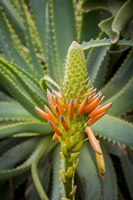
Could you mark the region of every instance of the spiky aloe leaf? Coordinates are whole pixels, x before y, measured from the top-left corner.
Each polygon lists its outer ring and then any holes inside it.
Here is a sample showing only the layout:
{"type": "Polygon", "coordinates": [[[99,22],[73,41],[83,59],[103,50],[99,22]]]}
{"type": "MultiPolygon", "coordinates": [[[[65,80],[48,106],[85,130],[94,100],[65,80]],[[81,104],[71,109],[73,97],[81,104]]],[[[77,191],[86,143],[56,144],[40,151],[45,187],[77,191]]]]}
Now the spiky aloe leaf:
{"type": "Polygon", "coordinates": [[[33,150],[36,146],[38,142],[39,139],[37,138],[32,138],[32,139],[22,142],[19,144],[11,148],[3,154],[0,158],[1,165],[0,167],[0,171],[10,169],[16,166],[21,162],[23,162],[26,158],[30,156],[30,155],[33,151],[33,150]],[[6,163],[5,161],[6,159],[6,163]]]}
{"type": "Polygon", "coordinates": [[[126,122],[126,121],[113,116],[107,115],[105,116],[99,121],[94,124],[93,127],[96,133],[103,138],[113,142],[114,143],[121,143],[131,147],[133,146],[133,136],[132,138],[133,125],[130,123],[126,122]]]}
{"type": "Polygon", "coordinates": [[[99,199],[99,198],[101,195],[101,187],[99,178],[95,164],[91,154],[88,149],[86,145],[84,145],[81,150],[80,155],[79,166],[78,164],[77,170],[77,174],[79,177],[79,191],[82,198],[81,199],[87,200],[91,198],[92,199],[100,200],[99,199]]]}
{"type": "Polygon", "coordinates": [[[44,123],[42,123],[38,121],[32,121],[30,122],[19,122],[14,124],[2,126],[0,128],[0,132],[1,132],[0,136],[1,140],[2,138],[6,138],[10,136],[12,136],[16,134],[28,132],[34,132],[34,133],[36,132],[47,134],[51,133],[52,131],[48,125],[44,123]]]}
{"type": "Polygon", "coordinates": [[[31,115],[17,102],[0,102],[0,111],[1,109],[0,116],[0,121],[22,121],[34,119],[32,115],[31,115]],[[16,110],[15,112],[13,111],[16,110]]]}

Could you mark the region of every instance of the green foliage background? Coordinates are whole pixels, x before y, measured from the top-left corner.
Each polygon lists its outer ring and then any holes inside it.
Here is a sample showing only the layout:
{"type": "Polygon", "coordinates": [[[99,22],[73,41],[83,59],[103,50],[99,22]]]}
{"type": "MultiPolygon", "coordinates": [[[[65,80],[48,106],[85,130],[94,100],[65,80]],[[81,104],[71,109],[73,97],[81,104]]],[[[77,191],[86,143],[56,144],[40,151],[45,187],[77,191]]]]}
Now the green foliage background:
{"type": "Polygon", "coordinates": [[[60,148],[58,144],[51,141],[53,133],[48,124],[35,113],[34,106],[36,105],[42,108],[47,103],[46,96],[46,88],[58,90],[58,87],[62,84],[64,72],[66,54],[71,42],[75,40],[83,46],[86,56],[87,68],[91,80],[95,87],[105,95],[105,103],[112,101],[113,105],[106,116],[93,125],[92,129],[100,139],[105,158],[106,169],[105,180],[101,180],[99,177],[94,155],[89,145],[89,141],[82,149],[80,156],[80,160],[76,175],[76,180],[78,187],[76,195],[76,200],[97,200],[102,199],[104,200],[133,199],[133,181],[132,177],[133,169],[133,157],[132,153],[133,141],[133,127],[132,123],[133,115],[133,105],[132,101],[133,89],[133,11],[133,2],[129,0],[127,1],[95,1],[83,0],[85,1],[59,0],[29,0],[25,1],[21,0],[1,0],[0,5],[0,118],[0,199],[19,199],[18,194],[22,196],[22,199],[31,200],[46,199],[59,200],[61,195],[64,191],[60,184],[59,171],[61,164],[59,152],[60,148]]]}

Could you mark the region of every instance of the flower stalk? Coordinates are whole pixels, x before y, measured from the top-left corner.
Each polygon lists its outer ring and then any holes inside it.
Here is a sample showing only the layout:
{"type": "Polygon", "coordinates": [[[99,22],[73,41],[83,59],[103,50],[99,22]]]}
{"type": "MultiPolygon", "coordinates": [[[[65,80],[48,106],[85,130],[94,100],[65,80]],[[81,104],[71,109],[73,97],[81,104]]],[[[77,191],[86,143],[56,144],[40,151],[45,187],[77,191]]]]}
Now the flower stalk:
{"type": "Polygon", "coordinates": [[[49,104],[49,108],[46,106],[44,107],[45,111],[44,111],[37,107],[35,107],[36,112],[47,121],[54,132],[53,141],[59,141],[61,145],[61,156],[64,162],[65,168],[60,170],[60,175],[65,191],[65,195],[62,199],[74,200],[77,186],[75,185],[74,178],[75,173],[79,160],[78,156],[81,148],[86,138],[85,132],[86,132],[91,145],[94,150],[96,154],[96,158],[100,174],[103,178],[105,169],[103,154],[99,143],[90,127],[94,123],[102,117],[107,111],[111,106],[112,102],[107,104],[102,107],[100,106],[103,101],[104,97],[100,92],[97,93],[95,89],[90,82],[86,67],[85,58],[83,50],[81,46],[73,41],[68,51],[65,72],[64,81],[60,91],[51,91],[47,90],[47,97],[49,104]]]}

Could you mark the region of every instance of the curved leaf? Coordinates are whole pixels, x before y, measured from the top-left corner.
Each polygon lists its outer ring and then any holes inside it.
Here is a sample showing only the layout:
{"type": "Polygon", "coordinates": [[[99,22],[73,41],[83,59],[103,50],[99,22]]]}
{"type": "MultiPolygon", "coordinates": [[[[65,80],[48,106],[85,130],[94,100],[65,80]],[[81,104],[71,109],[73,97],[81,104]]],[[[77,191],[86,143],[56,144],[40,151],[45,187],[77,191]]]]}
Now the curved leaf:
{"type": "Polygon", "coordinates": [[[131,174],[132,176],[133,168],[133,158],[132,153],[131,151],[131,155],[128,153],[129,152],[124,150],[122,154],[121,152],[121,156],[120,159],[123,169],[127,183],[127,187],[128,186],[131,197],[133,198],[133,189],[132,191],[133,185],[133,180],[131,174]]]}
{"type": "Polygon", "coordinates": [[[40,181],[39,178],[37,170],[38,163],[41,158],[47,150],[50,144],[51,140],[51,138],[50,137],[46,137],[48,138],[43,138],[45,139],[41,140],[40,144],[39,144],[37,149],[36,156],[32,164],[31,169],[33,180],[39,195],[41,199],[46,200],[48,200],[48,198],[44,191],[44,190],[40,181]]]}
{"type": "Polygon", "coordinates": [[[19,123],[21,122],[14,124],[8,125],[0,127],[0,138],[3,139],[1,138],[6,138],[13,135],[25,132],[31,132],[36,133],[34,132],[41,133],[43,135],[48,134],[52,132],[51,128],[47,124],[39,122],[40,121],[30,121],[32,122],[27,122],[19,123]]]}
{"type": "Polygon", "coordinates": [[[102,144],[102,149],[105,161],[105,165],[106,169],[105,176],[104,180],[102,180],[103,194],[103,200],[108,200],[106,199],[111,200],[118,200],[118,196],[117,183],[115,171],[112,160],[111,159],[107,151],[102,144]]]}
{"type": "Polygon", "coordinates": [[[87,59],[88,60],[87,63],[88,69],[90,80],[94,83],[99,70],[106,55],[109,49],[109,46],[105,46],[103,47],[95,48],[91,49],[91,52],[90,50],[89,55],[87,59]]]}
{"type": "MultiPolygon", "coordinates": [[[[112,44],[109,39],[103,38],[105,39],[99,39],[93,40],[93,39],[88,42],[85,42],[82,44],[81,45],[84,50],[87,50],[93,47],[109,46],[113,45],[112,44]]],[[[116,45],[127,46],[133,46],[133,41],[132,40],[128,40],[122,39],[124,40],[119,40],[116,45]]]]}
{"type": "Polygon", "coordinates": [[[111,80],[102,88],[102,93],[107,97],[105,98],[109,98],[111,97],[116,93],[121,91],[121,90],[128,82],[133,75],[133,66],[132,68],[133,62],[133,51],[131,50],[121,67],[119,69],[115,74],[111,80]]]}
{"type": "Polygon", "coordinates": [[[99,177],[98,173],[93,160],[90,153],[87,148],[86,145],[84,145],[81,150],[79,159],[79,163],[77,169],[77,173],[79,177],[81,184],[80,190],[81,189],[82,200],[89,200],[87,199],[95,200],[99,200],[99,198],[101,195],[101,189],[99,177]]]}
{"type": "Polygon", "coordinates": [[[22,119],[22,121],[34,119],[33,116],[28,113],[19,103],[15,102],[0,102],[0,121],[9,120],[21,121],[22,119]]]}
{"type": "Polygon", "coordinates": [[[59,175],[60,165],[60,158],[61,160],[60,156],[59,152],[60,154],[60,148],[59,146],[54,150],[53,157],[53,161],[52,159],[53,163],[52,162],[53,166],[53,176],[52,183],[51,196],[51,200],[56,200],[60,199],[60,185],[61,183],[59,175]]]}
{"type": "Polygon", "coordinates": [[[119,92],[111,98],[107,100],[113,102],[112,106],[108,112],[110,114],[112,114],[116,116],[119,116],[128,112],[132,110],[133,109],[133,105],[131,96],[133,95],[133,77],[126,86],[119,92]]]}
{"type": "Polygon", "coordinates": [[[22,142],[7,150],[0,158],[0,163],[1,163],[0,167],[0,171],[3,170],[4,170],[15,167],[17,164],[25,160],[32,152],[36,146],[38,142],[38,138],[33,138],[31,139],[30,139],[26,141],[22,142]]]}
{"type": "Polygon", "coordinates": [[[46,55],[45,53],[46,58],[46,62],[48,67],[48,71],[51,78],[52,78],[59,83],[59,86],[61,84],[63,77],[62,73],[64,69],[64,61],[66,56],[67,50],[69,46],[73,40],[76,40],[76,25],[74,17],[73,1],[69,0],[65,1],[66,0],[49,0],[48,3],[46,13],[46,34],[47,40],[46,45],[46,55]],[[50,49],[49,52],[47,49],[50,49]]]}
{"type": "Polygon", "coordinates": [[[97,134],[101,137],[110,141],[113,141],[115,143],[121,143],[131,147],[133,146],[133,125],[125,121],[115,117],[111,116],[107,114],[106,115],[93,125],[92,126],[92,127],[97,134]]]}

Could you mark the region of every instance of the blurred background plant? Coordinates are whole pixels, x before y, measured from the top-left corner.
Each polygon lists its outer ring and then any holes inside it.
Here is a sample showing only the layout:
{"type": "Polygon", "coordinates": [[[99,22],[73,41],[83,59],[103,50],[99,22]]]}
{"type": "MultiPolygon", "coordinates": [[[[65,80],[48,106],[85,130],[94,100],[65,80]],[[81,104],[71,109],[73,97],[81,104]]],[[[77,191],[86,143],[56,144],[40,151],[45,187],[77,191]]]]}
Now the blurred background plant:
{"type": "Polygon", "coordinates": [[[59,155],[60,149],[58,142],[55,143],[51,140],[53,133],[48,124],[41,119],[36,113],[34,109],[35,105],[41,108],[48,103],[46,99],[46,88],[57,90],[62,83],[64,72],[66,53],[72,41],[76,41],[81,44],[85,51],[86,56],[87,68],[91,80],[95,87],[105,95],[105,103],[112,101],[113,105],[106,116],[93,125],[92,127],[97,136],[100,140],[105,159],[106,170],[105,179],[101,180],[98,174],[98,170],[95,163],[95,157],[89,145],[84,145],[80,154],[80,160],[75,179],[77,185],[76,200],[94,200],[104,199],[112,200],[133,199],[133,181],[132,177],[133,169],[133,157],[132,153],[133,141],[133,127],[132,123],[133,115],[133,105],[132,101],[133,89],[133,40],[133,5],[132,1],[109,1],[92,1],[86,0],[82,1],[70,0],[25,0],[0,0],[0,109],[0,199],[19,200],[17,199],[35,200],[44,199],[59,200],[62,189],[58,172],[61,164],[59,155]]]}

